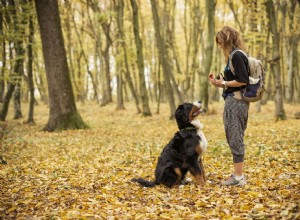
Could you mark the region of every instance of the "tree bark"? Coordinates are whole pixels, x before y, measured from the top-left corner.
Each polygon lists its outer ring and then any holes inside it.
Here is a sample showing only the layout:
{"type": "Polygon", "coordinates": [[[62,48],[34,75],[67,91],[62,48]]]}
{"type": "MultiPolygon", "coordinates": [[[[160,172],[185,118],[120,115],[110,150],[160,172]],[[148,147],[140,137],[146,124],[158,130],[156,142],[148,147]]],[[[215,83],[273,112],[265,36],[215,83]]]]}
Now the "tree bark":
{"type": "Polygon", "coordinates": [[[118,0],[118,2],[116,6],[117,18],[117,22],[119,34],[121,40],[120,43],[122,50],[124,65],[125,68],[124,73],[125,78],[129,86],[129,88],[134,99],[137,111],[137,113],[141,113],[141,108],[140,110],[138,96],[134,87],[130,73],[127,55],[127,51],[126,46],[123,21],[124,17],[124,1],[122,0],[118,0]]]}
{"type": "Polygon", "coordinates": [[[71,129],[78,129],[87,128],[87,125],[83,121],[77,110],[74,98],[69,72],[63,38],[57,0],[47,1],[49,0],[35,0],[36,9],[41,36],[42,41],[43,53],[46,71],[49,95],[50,113],[48,122],[44,129],[45,131],[49,131],[71,129]]]}
{"type": "Polygon", "coordinates": [[[13,119],[18,119],[23,118],[22,112],[21,109],[21,94],[20,83],[17,83],[14,90],[14,115],[13,119]]]}
{"type": "MultiPolygon", "coordinates": [[[[276,120],[285,120],[286,118],[285,109],[284,111],[283,103],[282,86],[281,82],[280,65],[279,59],[278,59],[273,62],[270,63],[275,79],[275,114],[276,120]]],[[[277,29],[277,21],[275,13],[274,5],[272,0],[267,0],[266,5],[267,12],[269,20],[269,24],[272,34],[273,45],[273,49],[272,54],[273,58],[279,56],[280,50],[280,42],[279,33],[277,29]]]]}
{"type": "MultiPolygon", "coordinates": [[[[176,68],[171,65],[171,64],[175,62],[179,62],[178,61],[176,56],[175,53],[173,58],[171,51],[174,52],[176,51],[175,46],[175,35],[174,37],[175,31],[175,24],[174,26],[175,20],[175,7],[176,5],[174,1],[170,1],[164,0],[164,12],[163,10],[164,29],[165,35],[164,33],[166,44],[167,44],[166,51],[168,55],[169,59],[168,62],[170,63],[171,71],[173,73],[175,73],[174,69],[176,68]]],[[[182,94],[178,87],[174,74],[170,74],[170,78],[172,87],[174,92],[177,96],[179,103],[183,103],[184,101],[182,94]]]]}
{"type": "Polygon", "coordinates": [[[156,0],[151,0],[151,5],[153,17],[155,32],[156,39],[158,48],[158,51],[160,62],[162,66],[164,78],[164,82],[168,99],[170,108],[170,119],[173,119],[175,116],[175,109],[176,111],[175,101],[173,93],[172,86],[170,82],[170,75],[172,74],[170,65],[168,61],[168,55],[166,49],[165,41],[162,37],[160,31],[160,23],[157,9],[156,0]]]}
{"type": "MultiPolygon", "coordinates": [[[[286,94],[286,101],[289,103],[296,99],[297,93],[295,93],[296,84],[297,66],[298,49],[298,45],[300,36],[299,34],[289,34],[289,36],[287,40],[288,42],[289,47],[287,58],[288,56],[288,67],[287,78],[285,94],[286,94]]],[[[295,18],[296,1],[290,1],[289,14],[288,12],[289,18],[289,27],[290,33],[297,33],[297,31],[295,27],[294,28],[295,18]]],[[[283,10],[284,10],[287,5],[287,4],[288,3],[284,2],[282,11],[283,10]]]]}
{"type": "MultiPolygon", "coordinates": [[[[3,15],[2,10],[0,10],[0,36],[2,36],[2,49],[1,53],[2,57],[1,56],[2,65],[0,75],[0,103],[4,102],[3,101],[3,99],[5,88],[5,83],[4,79],[6,64],[6,51],[5,36],[3,30],[3,23],[4,13],[3,15]]],[[[3,6],[1,2],[0,3],[0,7],[2,8],[3,6]]]]}
{"type": "MultiPolygon", "coordinates": [[[[8,88],[3,101],[3,104],[0,117],[0,120],[5,121],[8,112],[10,100],[12,96],[16,86],[16,84],[20,83],[22,74],[23,74],[24,55],[25,51],[24,51],[22,39],[19,37],[14,39],[15,59],[15,61],[13,70],[10,74],[10,76],[8,84],[8,88]]],[[[15,4],[16,3],[12,0],[8,2],[11,8],[11,12],[12,18],[9,22],[13,22],[13,28],[16,34],[17,33],[21,33],[21,36],[23,36],[25,31],[24,32],[24,27],[22,27],[18,21],[17,17],[17,13],[15,4]]],[[[24,5],[22,5],[22,10],[24,10],[24,5]]],[[[12,57],[12,52],[10,55],[11,59],[12,57]]]]}
{"type": "Polygon", "coordinates": [[[139,25],[138,6],[135,0],[131,0],[131,4],[133,12],[133,28],[135,39],[137,58],[137,64],[139,73],[140,95],[142,103],[142,112],[143,116],[150,116],[152,115],[150,110],[148,96],[147,92],[145,76],[144,71],[144,64],[143,47],[143,43],[140,37],[139,32],[139,25]]]}
{"type": "Polygon", "coordinates": [[[208,90],[208,74],[209,74],[212,62],[213,53],[214,39],[215,19],[215,4],[216,6],[215,0],[206,0],[206,9],[208,18],[207,23],[207,37],[203,55],[203,67],[204,65],[203,71],[204,72],[200,71],[200,96],[203,102],[204,109],[208,109],[208,97],[209,99],[208,90]]]}
{"type": "MultiPolygon", "coordinates": [[[[33,54],[32,47],[34,35],[34,28],[32,15],[30,15],[29,20],[29,29],[28,44],[27,48],[28,58],[28,64],[27,68],[28,74],[28,84],[30,97],[29,106],[29,110],[27,123],[30,124],[35,124],[34,117],[34,107],[35,101],[34,92],[33,73],[33,54]]],[[[29,0],[31,6],[33,5],[31,1],[32,0],[29,0]]]]}

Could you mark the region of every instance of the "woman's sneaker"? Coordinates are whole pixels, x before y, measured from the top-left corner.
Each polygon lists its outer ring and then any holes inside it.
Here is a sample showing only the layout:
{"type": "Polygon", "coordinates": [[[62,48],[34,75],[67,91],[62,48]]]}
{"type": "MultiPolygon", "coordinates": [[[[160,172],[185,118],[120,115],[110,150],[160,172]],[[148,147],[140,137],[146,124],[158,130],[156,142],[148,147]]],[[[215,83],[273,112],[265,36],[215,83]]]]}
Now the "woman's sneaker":
{"type": "Polygon", "coordinates": [[[221,185],[226,186],[241,186],[246,184],[246,179],[244,175],[240,180],[235,179],[235,177],[233,173],[227,180],[221,182],[221,185]]]}

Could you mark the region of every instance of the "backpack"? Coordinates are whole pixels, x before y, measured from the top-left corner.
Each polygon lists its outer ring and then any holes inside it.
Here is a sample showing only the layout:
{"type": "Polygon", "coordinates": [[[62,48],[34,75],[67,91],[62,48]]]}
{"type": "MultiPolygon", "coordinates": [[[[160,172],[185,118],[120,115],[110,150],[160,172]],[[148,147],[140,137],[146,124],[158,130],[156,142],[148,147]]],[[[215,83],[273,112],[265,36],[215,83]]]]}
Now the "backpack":
{"type": "Polygon", "coordinates": [[[264,87],[265,83],[265,76],[266,74],[261,62],[261,61],[255,58],[250,56],[243,51],[238,49],[235,49],[231,54],[229,58],[229,66],[232,73],[234,74],[234,69],[232,63],[232,58],[234,53],[238,51],[244,54],[248,59],[248,68],[249,80],[249,84],[247,84],[242,94],[245,101],[251,102],[255,102],[261,100],[265,89],[264,87]]]}

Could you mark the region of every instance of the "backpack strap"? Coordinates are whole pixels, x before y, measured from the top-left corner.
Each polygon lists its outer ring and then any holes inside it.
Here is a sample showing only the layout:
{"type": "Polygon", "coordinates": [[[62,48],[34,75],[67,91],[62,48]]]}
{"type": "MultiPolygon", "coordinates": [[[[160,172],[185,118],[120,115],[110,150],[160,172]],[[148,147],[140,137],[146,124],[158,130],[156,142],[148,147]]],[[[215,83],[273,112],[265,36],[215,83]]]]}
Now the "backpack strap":
{"type": "MultiPolygon", "coordinates": [[[[244,51],[237,48],[238,49],[236,49],[230,54],[229,61],[229,66],[231,71],[235,76],[234,69],[234,68],[232,64],[232,58],[235,52],[239,51],[240,52],[246,56],[248,59],[248,54],[244,52],[244,51]]],[[[249,68],[248,71],[249,73],[249,68]]]]}

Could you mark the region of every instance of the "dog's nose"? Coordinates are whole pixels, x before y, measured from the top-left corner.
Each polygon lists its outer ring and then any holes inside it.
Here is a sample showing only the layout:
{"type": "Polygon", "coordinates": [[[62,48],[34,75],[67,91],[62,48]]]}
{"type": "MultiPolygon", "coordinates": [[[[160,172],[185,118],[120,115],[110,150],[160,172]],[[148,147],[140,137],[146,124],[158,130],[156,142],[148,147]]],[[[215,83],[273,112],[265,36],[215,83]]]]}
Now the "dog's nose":
{"type": "Polygon", "coordinates": [[[199,104],[203,103],[201,102],[203,101],[198,101],[199,104]]]}

